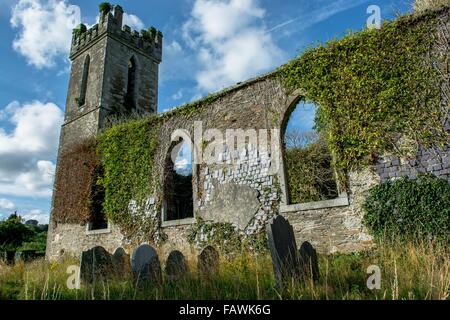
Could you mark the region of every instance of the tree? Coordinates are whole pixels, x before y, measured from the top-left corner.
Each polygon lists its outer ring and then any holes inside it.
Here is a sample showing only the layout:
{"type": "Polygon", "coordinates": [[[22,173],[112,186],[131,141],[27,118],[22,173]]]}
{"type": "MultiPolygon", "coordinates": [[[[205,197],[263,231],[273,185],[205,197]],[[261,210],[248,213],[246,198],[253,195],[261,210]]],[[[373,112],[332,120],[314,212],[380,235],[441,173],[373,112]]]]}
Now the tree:
{"type": "Polygon", "coordinates": [[[21,246],[23,242],[31,240],[35,234],[33,230],[22,223],[22,218],[15,213],[10,215],[7,220],[0,222],[0,248],[5,251],[14,251],[21,246]]]}

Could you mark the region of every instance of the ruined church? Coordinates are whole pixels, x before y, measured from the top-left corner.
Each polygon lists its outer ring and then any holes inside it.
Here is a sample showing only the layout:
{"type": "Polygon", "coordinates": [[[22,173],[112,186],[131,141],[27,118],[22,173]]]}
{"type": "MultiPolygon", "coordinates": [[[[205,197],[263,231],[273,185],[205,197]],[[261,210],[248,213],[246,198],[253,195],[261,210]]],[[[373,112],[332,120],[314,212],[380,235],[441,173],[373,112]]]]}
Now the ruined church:
{"type": "MultiPolygon", "coordinates": [[[[291,91],[285,88],[276,70],[225,89],[216,95],[195,112],[158,112],[158,89],[159,65],[163,58],[163,34],[156,30],[149,35],[138,32],[123,24],[123,9],[116,5],[113,10],[102,12],[98,23],[81,34],[73,34],[70,53],[71,67],[64,122],[62,126],[46,253],[47,259],[57,259],[66,254],[75,255],[99,245],[111,252],[122,246],[129,254],[138,244],[149,243],[165,253],[175,249],[187,255],[198,253],[196,242],[188,241],[190,230],[199,221],[232,225],[236,232],[244,237],[264,231],[265,226],[275,215],[282,215],[292,224],[297,242],[309,241],[322,253],[361,251],[371,247],[374,241],[362,222],[363,212],[362,205],[369,189],[383,181],[400,176],[413,176],[420,172],[429,172],[439,176],[448,177],[450,159],[448,149],[444,149],[439,157],[422,149],[412,164],[389,154],[370,167],[353,169],[346,172],[346,185],[336,182],[333,191],[326,197],[310,201],[294,201],[289,187],[283,135],[291,113],[306,94],[300,90],[291,91]],[[74,182],[80,179],[89,168],[88,159],[80,159],[82,166],[77,168],[64,164],[70,149],[85,140],[94,139],[116,120],[127,115],[152,116],[160,119],[156,132],[157,145],[154,154],[156,191],[145,195],[144,201],[136,201],[137,194],[130,194],[126,211],[131,218],[141,219],[138,225],[151,221],[154,233],[149,237],[139,228],[126,231],[103,211],[104,191],[96,192],[96,183],[91,183],[86,192],[91,195],[78,201],[90,207],[91,213],[85,218],[76,219],[81,214],[64,199],[75,199],[83,187],[58,177],[58,171],[64,169],[74,182]],[[198,161],[196,151],[209,149],[205,142],[208,132],[221,132],[225,140],[226,131],[257,133],[254,137],[247,137],[241,150],[224,149],[215,158],[221,161],[198,161]],[[194,140],[188,166],[183,167],[187,174],[177,170],[177,164],[173,156],[176,142],[186,138],[183,134],[193,139],[196,134],[203,136],[197,144],[194,140]],[[174,131],[180,134],[174,140],[174,131]]],[[[94,176],[101,174],[96,170],[90,170],[94,176]]],[[[116,147],[126,150],[127,144],[116,147]]]]}

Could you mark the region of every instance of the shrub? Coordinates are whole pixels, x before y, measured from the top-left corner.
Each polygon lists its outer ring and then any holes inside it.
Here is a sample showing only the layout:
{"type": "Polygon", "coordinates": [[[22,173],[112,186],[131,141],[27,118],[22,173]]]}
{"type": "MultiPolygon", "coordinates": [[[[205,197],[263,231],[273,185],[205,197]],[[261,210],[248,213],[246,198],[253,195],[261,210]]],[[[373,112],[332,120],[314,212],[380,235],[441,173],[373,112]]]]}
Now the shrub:
{"type": "Polygon", "coordinates": [[[74,29],[73,30],[73,35],[77,36],[75,37],[80,37],[81,35],[87,31],[87,29],[86,25],[85,25],[81,23],[82,24],[80,24],[74,29]]]}
{"type": "Polygon", "coordinates": [[[110,12],[113,6],[108,2],[103,2],[99,4],[99,12],[103,13],[107,14],[106,13],[110,12]]]}
{"type": "Polygon", "coordinates": [[[289,195],[290,203],[300,203],[324,200],[334,198],[338,195],[334,174],[331,164],[331,156],[325,143],[322,139],[303,147],[297,147],[285,150],[285,159],[287,168],[286,172],[287,176],[289,195]]]}
{"type": "Polygon", "coordinates": [[[440,179],[430,175],[423,175],[416,179],[410,179],[406,177],[393,181],[389,181],[376,186],[370,190],[369,194],[363,206],[365,213],[363,220],[365,224],[369,227],[375,236],[379,238],[385,234],[388,236],[399,236],[400,238],[411,237],[419,239],[428,236],[448,242],[450,238],[450,186],[446,180],[440,179]]]}

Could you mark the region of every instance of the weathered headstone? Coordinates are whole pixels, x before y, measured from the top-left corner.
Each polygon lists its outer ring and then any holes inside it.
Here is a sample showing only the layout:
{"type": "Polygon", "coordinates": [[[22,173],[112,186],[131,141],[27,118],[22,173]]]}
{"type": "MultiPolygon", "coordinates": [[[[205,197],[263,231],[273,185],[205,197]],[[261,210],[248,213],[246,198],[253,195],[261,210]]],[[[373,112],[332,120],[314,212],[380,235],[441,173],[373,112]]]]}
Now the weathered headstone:
{"type": "Polygon", "coordinates": [[[302,275],[311,278],[315,281],[319,279],[319,273],[318,260],[317,253],[313,246],[307,241],[304,241],[301,246],[298,253],[298,257],[300,265],[300,271],[302,275]]]}
{"type": "Polygon", "coordinates": [[[188,270],[187,264],[183,254],[179,251],[177,250],[173,250],[175,251],[170,252],[166,261],[165,269],[165,273],[170,277],[179,277],[187,274],[188,270]]]}
{"type": "Polygon", "coordinates": [[[131,264],[134,275],[138,281],[138,283],[153,282],[161,282],[162,280],[161,270],[160,263],[156,250],[147,244],[143,244],[134,250],[132,257],[131,264]]]}
{"type": "Polygon", "coordinates": [[[80,270],[80,278],[83,282],[92,284],[98,281],[102,281],[108,278],[111,278],[114,274],[114,266],[113,266],[111,254],[102,247],[101,246],[97,246],[87,251],[83,251],[81,255],[80,270]]]}
{"type": "Polygon", "coordinates": [[[219,267],[219,255],[217,251],[211,246],[206,246],[208,247],[204,248],[198,257],[198,269],[201,273],[205,275],[209,275],[217,272],[219,267]]]}
{"type": "Polygon", "coordinates": [[[129,275],[131,274],[131,269],[130,258],[129,256],[122,247],[118,247],[120,248],[117,248],[112,256],[112,260],[116,276],[119,278],[125,278],[129,275]]]}
{"type": "Polygon", "coordinates": [[[289,222],[278,214],[266,227],[266,231],[268,238],[268,243],[271,254],[274,271],[278,286],[282,286],[283,282],[292,278],[293,277],[297,277],[299,272],[299,264],[297,258],[297,249],[293,229],[289,222]]]}
{"type": "Polygon", "coordinates": [[[14,257],[14,263],[16,264],[22,261],[24,261],[23,254],[22,252],[15,252],[14,257]]]}

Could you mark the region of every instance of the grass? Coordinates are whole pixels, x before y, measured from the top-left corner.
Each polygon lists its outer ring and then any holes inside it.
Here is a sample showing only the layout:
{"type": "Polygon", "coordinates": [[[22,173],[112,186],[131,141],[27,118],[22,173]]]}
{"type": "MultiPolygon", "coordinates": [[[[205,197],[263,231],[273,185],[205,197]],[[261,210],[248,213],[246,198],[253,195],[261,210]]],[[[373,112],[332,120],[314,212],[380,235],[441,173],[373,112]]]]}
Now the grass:
{"type": "Polygon", "coordinates": [[[104,299],[108,300],[127,299],[244,299],[336,299],[340,300],[381,299],[449,299],[450,282],[449,263],[449,251],[447,246],[429,241],[417,243],[380,244],[370,252],[347,254],[319,255],[320,278],[317,282],[292,280],[281,289],[276,287],[269,255],[252,255],[245,253],[232,257],[222,258],[219,272],[209,277],[199,275],[195,270],[195,261],[189,261],[191,274],[181,279],[169,279],[165,277],[162,285],[155,284],[146,286],[137,285],[131,278],[102,281],[90,286],[84,286],[79,290],[68,290],[66,284],[68,276],[66,272],[68,265],[77,264],[77,259],[66,259],[62,261],[50,263],[43,260],[38,260],[27,264],[19,263],[13,266],[0,265],[0,299],[51,300],[72,299],[79,300],[104,299]],[[366,285],[366,281],[370,274],[366,274],[366,270],[369,265],[378,265],[381,270],[381,289],[369,290],[366,285]]]}

